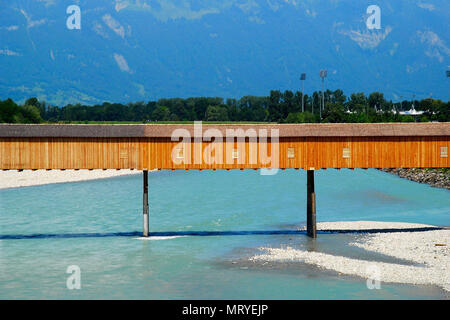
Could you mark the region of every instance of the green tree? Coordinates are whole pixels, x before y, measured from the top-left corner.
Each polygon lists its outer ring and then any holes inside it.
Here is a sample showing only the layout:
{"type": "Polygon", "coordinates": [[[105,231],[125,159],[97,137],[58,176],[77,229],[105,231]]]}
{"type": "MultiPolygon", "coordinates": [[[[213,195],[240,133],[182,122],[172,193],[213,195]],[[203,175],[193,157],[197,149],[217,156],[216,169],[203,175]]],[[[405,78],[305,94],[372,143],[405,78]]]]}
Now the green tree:
{"type": "Polygon", "coordinates": [[[353,93],[350,97],[350,99],[347,104],[348,109],[351,111],[357,112],[359,113],[366,112],[367,108],[367,99],[364,94],[365,93],[353,93]]]}
{"type": "Polygon", "coordinates": [[[378,92],[374,92],[370,94],[368,100],[369,107],[370,109],[383,110],[381,109],[385,106],[386,102],[382,93],[378,92]]]}
{"type": "Polygon", "coordinates": [[[278,90],[271,90],[270,93],[268,108],[269,114],[269,120],[271,121],[278,122],[282,120],[283,118],[283,114],[281,108],[281,101],[282,93],[278,90]]]}
{"type": "Polygon", "coordinates": [[[229,120],[227,110],[228,109],[224,106],[208,106],[206,111],[206,115],[205,120],[208,121],[227,121],[229,120]]]}
{"type": "Polygon", "coordinates": [[[324,118],[323,122],[334,123],[340,123],[347,122],[347,118],[346,109],[342,104],[337,104],[327,103],[326,106],[325,110],[323,114],[323,118],[324,118]]]}
{"type": "Polygon", "coordinates": [[[25,105],[19,108],[20,112],[21,116],[22,114],[23,123],[41,123],[42,121],[39,108],[33,105],[25,105]]]}
{"type": "Polygon", "coordinates": [[[307,112],[302,112],[290,113],[286,119],[285,123],[313,123],[315,122],[315,118],[313,114],[309,112],[305,111],[307,112]]]}
{"type": "Polygon", "coordinates": [[[158,121],[169,121],[170,119],[170,113],[169,109],[165,106],[159,106],[153,111],[152,115],[152,119],[158,121]]]}
{"type": "Polygon", "coordinates": [[[17,104],[11,99],[8,99],[4,101],[0,101],[0,121],[3,122],[10,123],[14,123],[15,121],[15,117],[19,112],[17,104]]]}

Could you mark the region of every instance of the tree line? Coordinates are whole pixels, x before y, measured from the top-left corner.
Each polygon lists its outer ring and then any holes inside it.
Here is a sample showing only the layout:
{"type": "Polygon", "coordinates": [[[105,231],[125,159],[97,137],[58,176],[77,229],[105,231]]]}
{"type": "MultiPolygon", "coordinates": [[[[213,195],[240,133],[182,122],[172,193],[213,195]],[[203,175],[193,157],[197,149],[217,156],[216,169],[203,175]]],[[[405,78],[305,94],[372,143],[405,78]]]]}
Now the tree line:
{"type": "Polygon", "coordinates": [[[389,122],[438,121],[442,122],[450,121],[450,103],[431,98],[420,100],[406,100],[398,102],[387,101],[382,93],[374,92],[367,96],[363,93],[353,93],[349,97],[345,96],[342,90],[315,92],[311,95],[304,95],[300,92],[272,90],[269,96],[246,96],[239,99],[225,99],[218,97],[201,97],[160,99],[156,101],[130,103],[126,104],[106,102],[102,104],[91,105],[71,104],[61,107],[51,105],[36,98],[30,98],[22,104],[18,104],[10,99],[0,101],[0,123],[27,123],[116,122],[170,122],[193,121],[240,122],[310,123],[336,123],[389,122]],[[419,116],[400,115],[398,112],[412,109],[424,112],[419,116]]]}

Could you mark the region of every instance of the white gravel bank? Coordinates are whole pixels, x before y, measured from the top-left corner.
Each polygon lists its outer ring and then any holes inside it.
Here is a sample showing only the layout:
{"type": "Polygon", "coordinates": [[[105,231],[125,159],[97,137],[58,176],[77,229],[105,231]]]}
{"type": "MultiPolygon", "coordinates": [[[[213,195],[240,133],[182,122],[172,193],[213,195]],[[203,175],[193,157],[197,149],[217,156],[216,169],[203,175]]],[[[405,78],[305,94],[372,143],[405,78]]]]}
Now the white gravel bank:
{"type": "MultiPolygon", "coordinates": [[[[375,269],[379,274],[379,280],[382,282],[424,285],[437,285],[450,292],[450,230],[441,230],[414,232],[402,232],[382,233],[363,235],[361,239],[351,245],[390,256],[410,261],[418,264],[413,266],[391,263],[363,260],[310,251],[303,251],[289,247],[283,248],[260,248],[262,254],[251,257],[251,261],[298,261],[341,273],[366,278],[373,277],[375,269]]],[[[416,224],[383,222],[359,221],[355,222],[342,222],[318,223],[318,230],[328,230],[398,229],[422,228],[434,226],[416,224]]]]}
{"type": "Polygon", "coordinates": [[[325,222],[317,223],[317,230],[361,230],[386,229],[400,229],[419,228],[434,227],[434,226],[422,224],[410,223],[392,222],[370,221],[340,221],[338,222],[325,222]]]}
{"type": "Polygon", "coordinates": [[[105,170],[107,171],[99,170],[81,170],[77,171],[73,170],[67,170],[63,171],[57,170],[48,171],[42,170],[33,171],[29,170],[25,170],[21,172],[15,171],[0,171],[0,189],[14,188],[59,183],[84,181],[116,177],[141,173],[141,171],[133,170],[105,170]]]}

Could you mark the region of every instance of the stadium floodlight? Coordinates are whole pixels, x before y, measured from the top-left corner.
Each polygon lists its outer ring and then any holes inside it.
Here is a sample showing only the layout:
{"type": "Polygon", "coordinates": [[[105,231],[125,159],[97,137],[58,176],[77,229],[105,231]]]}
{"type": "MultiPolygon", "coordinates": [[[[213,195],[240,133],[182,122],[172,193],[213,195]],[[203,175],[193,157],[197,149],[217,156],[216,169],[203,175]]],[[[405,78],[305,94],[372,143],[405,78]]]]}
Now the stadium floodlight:
{"type": "Polygon", "coordinates": [[[324,80],[327,76],[327,70],[320,70],[320,72],[319,74],[322,79],[322,102],[320,108],[320,118],[322,118],[322,108],[323,110],[325,106],[324,103],[324,80]]]}
{"type": "Polygon", "coordinates": [[[306,73],[302,73],[300,79],[302,82],[302,112],[304,112],[304,80],[306,80],[306,73]]]}

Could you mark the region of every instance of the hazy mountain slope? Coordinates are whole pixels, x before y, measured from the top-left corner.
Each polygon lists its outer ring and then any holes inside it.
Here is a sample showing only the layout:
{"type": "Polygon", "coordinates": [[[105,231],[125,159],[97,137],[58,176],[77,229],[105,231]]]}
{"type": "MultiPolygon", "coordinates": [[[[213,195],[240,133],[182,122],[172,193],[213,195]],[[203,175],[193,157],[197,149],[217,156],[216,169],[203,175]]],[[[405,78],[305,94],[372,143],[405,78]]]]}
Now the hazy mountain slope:
{"type": "Polygon", "coordinates": [[[444,72],[450,64],[450,2],[443,0],[422,2],[418,0],[376,1],[382,11],[382,30],[366,30],[366,9],[373,1],[331,0],[227,0],[223,1],[179,0],[107,0],[91,1],[21,0],[17,1],[2,1],[0,5],[0,98],[11,97],[20,101],[33,95],[59,105],[73,102],[130,101],[154,99],[162,97],[212,96],[237,97],[244,95],[267,95],[270,89],[296,89],[300,87],[299,73],[307,72],[306,91],[319,90],[321,85],[318,71],[323,68],[329,69],[328,88],[343,88],[347,92],[382,90],[389,99],[410,98],[413,93],[422,99],[432,93],[434,97],[447,99],[448,87],[444,72]],[[66,6],[78,3],[82,11],[82,30],[66,29],[66,6]]]}

